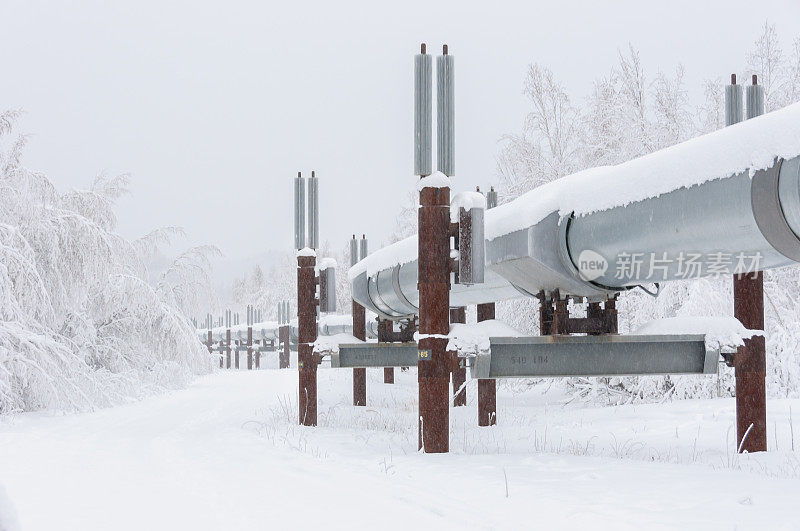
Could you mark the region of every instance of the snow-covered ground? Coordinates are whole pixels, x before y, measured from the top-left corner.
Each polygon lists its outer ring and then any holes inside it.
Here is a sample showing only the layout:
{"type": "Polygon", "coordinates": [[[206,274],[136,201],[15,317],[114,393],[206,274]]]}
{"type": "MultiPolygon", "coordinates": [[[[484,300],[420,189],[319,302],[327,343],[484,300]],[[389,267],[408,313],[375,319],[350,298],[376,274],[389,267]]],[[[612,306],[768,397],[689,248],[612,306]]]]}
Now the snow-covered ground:
{"type": "MultiPolygon", "coordinates": [[[[382,370],[368,370],[368,408],[351,407],[351,370],[319,369],[320,427],[310,428],[296,426],[296,370],[274,370],[275,360],[260,371],[219,372],[199,379],[187,389],[106,410],[74,415],[23,414],[0,422],[0,480],[24,530],[81,529],[308,529],[532,528],[619,529],[800,529],[800,461],[792,450],[794,436],[790,411],[800,417],[800,400],[773,400],[768,403],[770,454],[737,456],[733,451],[734,400],[674,401],[662,404],[608,406],[571,403],[559,386],[504,384],[498,389],[498,426],[476,428],[475,387],[470,383],[468,406],[451,410],[451,454],[425,456],[416,452],[416,373],[396,371],[396,385],[382,384],[382,370]]],[[[800,421],[794,444],[800,446],[800,421]]]]}

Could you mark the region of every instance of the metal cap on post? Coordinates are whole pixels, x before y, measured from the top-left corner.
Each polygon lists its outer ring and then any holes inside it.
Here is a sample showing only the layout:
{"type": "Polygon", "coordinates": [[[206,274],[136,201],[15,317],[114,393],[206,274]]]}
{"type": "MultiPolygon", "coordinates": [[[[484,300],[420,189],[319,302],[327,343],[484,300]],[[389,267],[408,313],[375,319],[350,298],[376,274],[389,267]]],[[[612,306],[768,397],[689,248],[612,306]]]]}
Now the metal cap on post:
{"type": "Polygon", "coordinates": [[[430,175],[432,171],[432,57],[426,54],[426,45],[423,43],[419,54],[414,57],[414,175],[430,175]]]}
{"type": "Polygon", "coordinates": [[[305,231],[305,180],[299,171],[294,181],[294,230],[295,236],[294,245],[297,250],[303,249],[306,245],[305,231]]]}
{"type": "Polygon", "coordinates": [[[731,74],[731,84],[725,87],[725,114],[726,126],[728,126],[741,122],[743,118],[743,107],[742,86],[736,84],[736,74],[731,74]]]}
{"type": "Polygon", "coordinates": [[[368,241],[363,233],[362,238],[359,243],[359,261],[367,257],[368,253],[368,241]]]}
{"type": "Polygon", "coordinates": [[[454,57],[448,54],[448,46],[443,44],[443,55],[437,57],[437,170],[448,176],[453,176],[455,172],[455,133],[454,92],[454,57]]]}

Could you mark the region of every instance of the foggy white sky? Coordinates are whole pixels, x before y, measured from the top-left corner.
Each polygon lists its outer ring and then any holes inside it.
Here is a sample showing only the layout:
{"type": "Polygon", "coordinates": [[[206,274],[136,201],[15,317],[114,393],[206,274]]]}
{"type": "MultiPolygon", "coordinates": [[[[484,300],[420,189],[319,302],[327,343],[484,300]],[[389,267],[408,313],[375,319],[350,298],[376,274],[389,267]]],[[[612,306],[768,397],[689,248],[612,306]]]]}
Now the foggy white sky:
{"type": "Polygon", "coordinates": [[[338,248],[355,232],[366,232],[374,248],[389,235],[399,205],[412,187],[412,56],[424,40],[435,53],[445,41],[456,58],[457,190],[495,182],[495,158],[501,134],[520,130],[527,107],[521,91],[526,65],[535,61],[549,66],[574,96],[585,97],[594,78],[609,71],[619,48],[630,42],[640,50],[646,72],[672,71],[680,61],[685,65],[687,86],[698,99],[702,79],[726,75],[744,65],[744,57],[767,18],[776,23],[787,50],[792,37],[800,33],[790,22],[800,20],[800,1],[762,1],[757,11],[753,2],[719,1],[661,2],[647,6],[642,0],[609,2],[388,2],[149,2],[50,2],[0,0],[0,108],[22,108],[27,112],[20,129],[33,134],[24,159],[29,167],[46,172],[61,189],[87,186],[98,171],[133,173],[132,196],[123,199],[118,210],[121,233],[134,238],[162,224],[184,226],[192,243],[216,243],[232,260],[292,247],[291,178],[299,171],[317,170],[321,189],[321,237],[338,248]]]}

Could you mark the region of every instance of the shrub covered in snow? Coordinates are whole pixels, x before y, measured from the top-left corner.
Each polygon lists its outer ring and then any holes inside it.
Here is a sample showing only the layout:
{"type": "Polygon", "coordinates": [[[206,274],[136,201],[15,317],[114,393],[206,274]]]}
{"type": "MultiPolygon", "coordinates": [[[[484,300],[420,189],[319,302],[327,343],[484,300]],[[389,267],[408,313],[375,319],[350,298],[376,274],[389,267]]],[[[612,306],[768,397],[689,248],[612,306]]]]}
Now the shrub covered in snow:
{"type": "Polygon", "coordinates": [[[45,175],[26,169],[20,160],[26,137],[11,138],[16,112],[0,113],[0,332],[0,414],[46,408],[73,410],[97,407],[148,394],[154,390],[182,385],[196,374],[211,371],[211,360],[184,314],[192,306],[192,298],[207,282],[207,257],[213,248],[192,249],[179,257],[154,286],[149,283],[145,257],[152,248],[169,236],[170,230],[157,231],[138,241],[128,241],[115,233],[114,201],[126,191],[127,177],[97,177],[89,190],[59,192],[45,175]]]}

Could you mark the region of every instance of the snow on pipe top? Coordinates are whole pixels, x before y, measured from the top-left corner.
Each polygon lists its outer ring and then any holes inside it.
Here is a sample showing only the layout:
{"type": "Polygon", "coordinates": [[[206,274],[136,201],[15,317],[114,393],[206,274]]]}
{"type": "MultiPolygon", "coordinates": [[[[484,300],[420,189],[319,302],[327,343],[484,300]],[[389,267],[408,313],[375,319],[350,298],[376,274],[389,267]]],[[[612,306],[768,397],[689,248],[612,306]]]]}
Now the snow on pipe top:
{"type": "MultiPolygon", "coordinates": [[[[729,254],[731,273],[780,267],[800,260],[800,104],[792,105],[618,165],[591,168],[544,185],[485,213],[486,282],[470,286],[454,285],[451,292],[452,307],[488,302],[552,291],[598,300],[635,285],[682,279],[691,254],[693,277],[727,273],[718,269],[720,257],[729,254]],[[582,269],[584,256],[602,267],[589,271],[582,269]],[[627,269],[620,274],[620,259],[626,260],[627,269]],[[645,261],[631,265],[632,255],[645,261]],[[654,269],[653,257],[659,260],[654,269]]],[[[354,300],[384,317],[397,319],[417,314],[417,237],[413,236],[379,250],[354,265],[349,273],[354,300]]],[[[446,186],[447,177],[435,174],[425,180],[436,186],[446,186]]]]}

